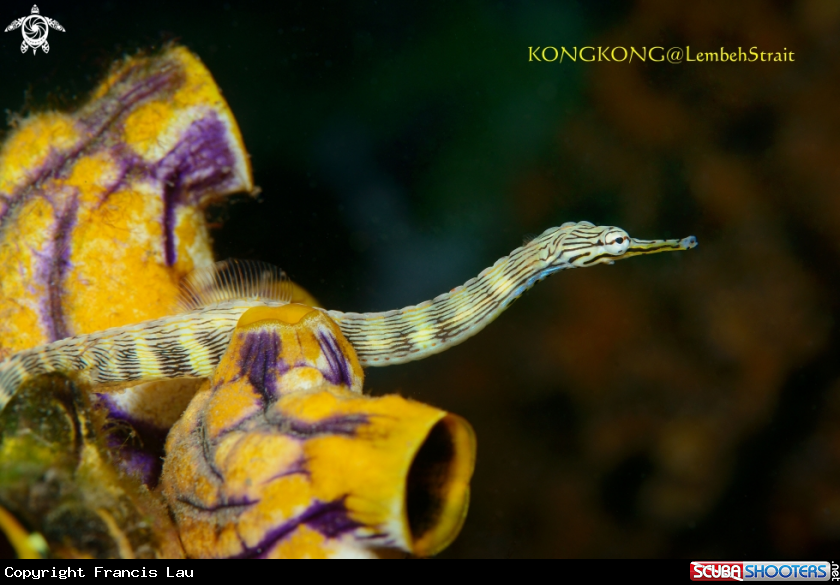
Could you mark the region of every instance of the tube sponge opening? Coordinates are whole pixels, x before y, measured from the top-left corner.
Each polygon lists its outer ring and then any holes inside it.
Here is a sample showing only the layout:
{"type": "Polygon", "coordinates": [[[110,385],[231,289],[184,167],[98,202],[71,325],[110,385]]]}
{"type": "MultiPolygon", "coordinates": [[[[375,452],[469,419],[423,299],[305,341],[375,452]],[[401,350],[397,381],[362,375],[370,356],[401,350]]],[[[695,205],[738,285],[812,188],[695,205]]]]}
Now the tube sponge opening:
{"type": "Polygon", "coordinates": [[[447,547],[459,533],[466,517],[469,503],[469,482],[473,472],[475,455],[475,438],[471,427],[460,417],[449,414],[433,427],[417,453],[410,467],[406,484],[406,506],[407,520],[413,543],[413,553],[422,556],[433,555],[447,547]]]}

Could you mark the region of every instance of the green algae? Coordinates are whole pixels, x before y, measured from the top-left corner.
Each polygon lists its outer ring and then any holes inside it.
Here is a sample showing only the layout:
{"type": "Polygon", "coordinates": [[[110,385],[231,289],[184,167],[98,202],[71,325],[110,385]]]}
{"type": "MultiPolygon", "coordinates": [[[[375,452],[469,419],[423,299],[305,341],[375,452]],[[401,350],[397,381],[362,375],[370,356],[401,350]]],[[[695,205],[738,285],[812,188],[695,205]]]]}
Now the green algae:
{"type": "Polygon", "coordinates": [[[58,375],[38,377],[23,387],[0,416],[0,502],[28,531],[42,534],[49,546],[48,556],[63,558],[146,558],[182,556],[179,540],[159,496],[117,469],[105,444],[101,416],[92,411],[86,395],[69,379],[58,375]]]}

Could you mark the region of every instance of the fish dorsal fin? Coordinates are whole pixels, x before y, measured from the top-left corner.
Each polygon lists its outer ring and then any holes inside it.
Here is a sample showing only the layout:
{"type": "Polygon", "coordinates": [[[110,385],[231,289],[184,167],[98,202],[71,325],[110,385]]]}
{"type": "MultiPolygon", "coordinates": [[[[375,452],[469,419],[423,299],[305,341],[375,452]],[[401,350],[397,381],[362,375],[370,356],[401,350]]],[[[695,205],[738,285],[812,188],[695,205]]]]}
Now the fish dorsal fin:
{"type": "Polygon", "coordinates": [[[181,283],[179,299],[179,307],[184,313],[209,305],[234,300],[267,300],[288,303],[292,300],[292,287],[288,278],[282,270],[272,265],[260,261],[240,260],[228,260],[215,263],[211,267],[197,269],[188,274],[181,283]]]}

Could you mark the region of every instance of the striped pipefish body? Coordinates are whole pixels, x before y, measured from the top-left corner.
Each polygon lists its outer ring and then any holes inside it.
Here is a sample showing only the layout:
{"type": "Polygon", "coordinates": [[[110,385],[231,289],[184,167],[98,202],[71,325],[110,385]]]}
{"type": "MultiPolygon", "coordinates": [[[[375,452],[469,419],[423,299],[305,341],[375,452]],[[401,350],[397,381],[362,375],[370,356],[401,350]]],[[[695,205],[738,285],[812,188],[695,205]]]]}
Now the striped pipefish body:
{"type": "MultiPolygon", "coordinates": [[[[175,378],[206,378],[212,375],[243,312],[260,305],[277,306],[292,302],[291,285],[280,270],[259,262],[220,262],[211,270],[199,270],[188,276],[182,287],[181,314],[65,339],[16,353],[0,364],[0,411],[22,384],[37,375],[53,372],[66,373],[81,383],[100,388],[175,378]]],[[[337,323],[354,348],[362,366],[383,366],[420,359],[454,346],[480,331],[534,284],[562,269],[592,266],[638,255],[689,249],[698,245],[693,235],[681,240],[641,240],[630,237],[624,230],[611,226],[596,226],[588,222],[568,223],[548,230],[460,286],[427,302],[397,310],[378,313],[350,313],[321,309],[337,323]]]]}

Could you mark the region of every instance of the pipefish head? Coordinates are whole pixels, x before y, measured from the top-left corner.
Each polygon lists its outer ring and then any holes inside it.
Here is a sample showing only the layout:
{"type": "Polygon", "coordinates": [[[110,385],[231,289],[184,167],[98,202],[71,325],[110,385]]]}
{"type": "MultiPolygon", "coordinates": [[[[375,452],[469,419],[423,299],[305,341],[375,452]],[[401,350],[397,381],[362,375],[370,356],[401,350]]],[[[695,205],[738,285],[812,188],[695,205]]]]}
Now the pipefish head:
{"type": "Polygon", "coordinates": [[[550,269],[555,269],[592,266],[598,264],[611,264],[616,260],[635,256],[662,252],[684,250],[696,247],[697,241],[693,235],[682,239],[654,240],[642,240],[631,237],[625,230],[614,226],[596,226],[588,221],[574,223],[567,223],[547,231],[537,239],[541,244],[540,258],[547,263],[550,269]]]}

